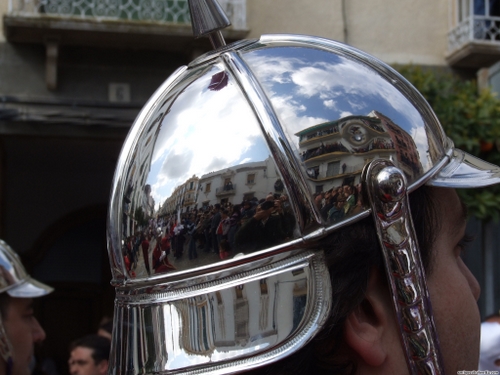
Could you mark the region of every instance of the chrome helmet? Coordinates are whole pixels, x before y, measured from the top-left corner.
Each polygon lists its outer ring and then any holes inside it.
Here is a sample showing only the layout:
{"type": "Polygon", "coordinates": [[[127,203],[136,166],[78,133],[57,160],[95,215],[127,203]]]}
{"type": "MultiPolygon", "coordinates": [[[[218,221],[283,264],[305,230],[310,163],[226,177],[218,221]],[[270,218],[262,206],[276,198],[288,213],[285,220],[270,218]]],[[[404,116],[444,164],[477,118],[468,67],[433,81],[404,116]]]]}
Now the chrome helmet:
{"type": "Polygon", "coordinates": [[[110,364],[111,374],[223,374],[239,372],[279,360],[305,345],[321,328],[331,308],[331,284],[320,241],[338,229],[371,215],[377,226],[409,366],[413,373],[441,373],[441,361],[422,267],[408,211],[407,194],[423,184],[451,187],[479,187],[500,182],[499,168],[454,148],[425,99],[399,74],[383,62],[352,47],[328,39],[298,35],[268,35],[223,46],[217,26],[211,40],[217,48],[176,71],[159,88],[139,114],[123,146],[113,182],[108,220],[108,249],[116,294],[113,338],[110,364]],[[323,195],[336,190],[344,195],[336,210],[321,211],[323,195]],[[216,205],[234,210],[242,225],[235,225],[216,205]]]}
{"type": "MultiPolygon", "coordinates": [[[[10,297],[17,298],[34,298],[43,296],[52,292],[53,288],[34,279],[27,273],[17,253],[4,241],[0,239],[0,293],[7,293],[10,297]]],[[[0,354],[4,360],[7,366],[7,374],[10,373],[9,369],[12,365],[12,356],[10,339],[6,336],[5,328],[2,322],[2,317],[0,314],[0,354]]]]}

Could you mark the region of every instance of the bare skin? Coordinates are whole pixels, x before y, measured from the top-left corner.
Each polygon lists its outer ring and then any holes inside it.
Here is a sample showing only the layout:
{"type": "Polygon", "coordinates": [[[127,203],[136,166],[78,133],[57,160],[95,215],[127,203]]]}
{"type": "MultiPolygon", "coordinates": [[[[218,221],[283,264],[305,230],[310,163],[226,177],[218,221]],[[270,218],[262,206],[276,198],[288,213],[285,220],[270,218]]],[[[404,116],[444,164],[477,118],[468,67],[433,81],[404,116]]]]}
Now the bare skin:
{"type": "MultiPolygon", "coordinates": [[[[440,227],[433,249],[430,273],[426,279],[429,291],[446,374],[454,374],[462,370],[477,370],[479,356],[480,318],[477,302],[480,292],[479,284],[463,262],[460,255],[463,250],[466,221],[465,211],[455,191],[451,189],[435,188],[433,192],[434,201],[437,206],[437,223],[440,227]]],[[[351,350],[351,356],[357,358],[358,374],[393,374],[402,375],[409,374],[399,336],[399,331],[384,275],[375,268],[371,274],[366,293],[365,303],[351,313],[346,321],[344,337],[351,350]]]]}
{"type": "MultiPolygon", "coordinates": [[[[30,368],[30,363],[33,357],[34,351],[34,344],[43,341],[46,336],[45,332],[35,317],[33,313],[32,299],[28,298],[10,298],[3,322],[7,336],[12,346],[13,368],[12,375],[28,375],[31,373],[30,368]]],[[[5,362],[1,360],[2,364],[0,364],[0,375],[4,375],[6,370],[5,362]]]]}

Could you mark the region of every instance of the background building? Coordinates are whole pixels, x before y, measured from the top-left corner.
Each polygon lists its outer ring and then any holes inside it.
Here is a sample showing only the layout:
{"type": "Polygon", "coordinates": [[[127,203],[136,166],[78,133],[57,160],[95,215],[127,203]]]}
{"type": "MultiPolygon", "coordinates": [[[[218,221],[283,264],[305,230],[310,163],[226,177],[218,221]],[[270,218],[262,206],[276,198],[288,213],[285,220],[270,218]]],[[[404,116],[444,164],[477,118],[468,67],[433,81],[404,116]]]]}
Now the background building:
{"type": "Polygon", "coordinates": [[[278,193],[279,189],[276,188],[279,177],[275,163],[269,156],[265,161],[254,162],[243,164],[230,168],[210,173],[201,177],[197,203],[198,208],[206,207],[218,203],[230,203],[234,205],[240,204],[245,200],[250,200],[254,198],[258,200],[263,199],[270,193],[278,193]]]}
{"type": "MultiPolygon", "coordinates": [[[[109,286],[109,274],[105,238],[105,218],[111,181],[120,149],[135,116],[159,85],[179,66],[210,49],[207,39],[192,39],[186,0],[129,1],[85,0],[0,0],[1,25],[0,40],[0,236],[22,253],[31,272],[38,278],[56,287],[56,291],[37,306],[48,335],[45,353],[57,361],[61,375],[66,371],[67,345],[73,339],[96,329],[101,318],[112,313],[114,291],[109,286]]],[[[313,5],[299,0],[220,0],[234,25],[223,32],[228,42],[243,38],[255,38],[264,33],[296,33],[317,35],[345,42],[368,52],[391,64],[416,64],[455,70],[467,77],[475,77],[479,70],[484,82],[498,85],[500,68],[495,64],[500,58],[499,0],[429,0],[411,1],[389,0],[316,0],[313,5]]],[[[195,176],[172,195],[172,202],[153,202],[160,210],[190,209],[192,204],[233,199],[237,201],[252,192],[250,176],[255,172],[255,190],[265,167],[255,165],[244,171],[221,171],[219,175],[195,176]],[[227,178],[233,182],[233,191],[222,189],[227,178]]],[[[484,256],[480,253],[467,259],[486,292],[480,303],[484,315],[500,308],[500,293],[492,272],[484,268],[485,257],[490,268],[500,264],[499,256],[490,251],[484,256]]],[[[141,165],[150,157],[145,144],[144,155],[137,155],[133,173],[146,174],[141,165]]],[[[139,197],[130,197],[132,206],[139,205],[139,197]]],[[[495,243],[494,232],[486,242],[495,243]]]]}

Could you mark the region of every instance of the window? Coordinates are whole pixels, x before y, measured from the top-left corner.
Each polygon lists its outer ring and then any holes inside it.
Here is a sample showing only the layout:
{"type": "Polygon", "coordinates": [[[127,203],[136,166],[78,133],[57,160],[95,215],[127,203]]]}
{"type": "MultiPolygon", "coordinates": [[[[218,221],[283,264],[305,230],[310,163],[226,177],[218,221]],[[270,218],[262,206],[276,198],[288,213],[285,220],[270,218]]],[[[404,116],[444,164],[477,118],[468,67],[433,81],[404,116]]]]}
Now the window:
{"type": "Polygon", "coordinates": [[[233,186],[231,180],[231,178],[225,178],[224,183],[223,190],[225,191],[229,191],[233,190],[233,186]]]}
{"type": "Polygon", "coordinates": [[[251,200],[253,197],[254,199],[254,193],[246,193],[245,195],[244,193],[243,199],[244,201],[251,200]]]}
{"type": "Polygon", "coordinates": [[[310,178],[315,179],[317,179],[319,175],[319,166],[313,166],[315,167],[308,168],[306,171],[306,172],[310,178]]]}
{"type": "Polygon", "coordinates": [[[326,175],[327,177],[331,176],[335,176],[339,174],[340,162],[341,161],[337,161],[329,163],[328,162],[326,175]]]}
{"type": "Polygon", "coordinates": [[[255,174],[248,174],[247,177],[247,184],[254,184],[255,182],[255,174]]]}
{"type": "MultiPolygon", "coordinates": [[[[499,5],[500,5],[498,0],[473,0],[474,15],[487,16],[498,16],[499,12],[499,5]]],[[[464,15],[468,13],[466,9],[461,9],[459,14],[464,15]]],[[[467,6],[467,2],[462,0],[460,5],[467,6]]]]}
{"type": "Polygon", "coordinates": [[[205,187],[205,192],[207,193],[211,191],[211,183],[207,183],[205,187]]]}
{"type": "Polygon", "coordinates": [[[473,39],[494,40],[498,40],[498,37],[500,29],[499,21],[496,17],[500,16],[500,0],[457,0],[457,14],[458,22],[461,23],[471,20],[473,31],[473,39]]]}
{"type": "Polygon", "coordinates": [[[194,182],[192,180],[190,183],[190,190],[193,190],[194,186],[194,182]]]}

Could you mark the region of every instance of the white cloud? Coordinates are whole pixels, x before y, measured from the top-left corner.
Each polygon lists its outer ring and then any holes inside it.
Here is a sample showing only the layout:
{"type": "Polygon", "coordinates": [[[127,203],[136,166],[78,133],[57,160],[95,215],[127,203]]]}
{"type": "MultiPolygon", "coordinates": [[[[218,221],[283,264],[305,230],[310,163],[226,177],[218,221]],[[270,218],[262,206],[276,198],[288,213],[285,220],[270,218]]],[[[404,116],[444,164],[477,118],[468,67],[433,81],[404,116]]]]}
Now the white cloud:
{"type": "MultiPolygon", "coordinates": [[[[239,92],[237,86],[231,83],[219,91],[211,91],[206,89],[210,81],[211,75],[201,78],[186,88],[184,93],[179,96],[162,123],[162,127],[157,139],[153,156],[152,164],[161,163],[161,168],[151,168],[159,172],[150,174],[148,180],[152,187],[152,193],[157,202],[162,202],[171,195],[175,188],[194,175],[200,177],[207,173],[229,167],[241,163],[242,156],[250,150],[258,142],[263,142],[262,134],[255,117],[246,100],[239,92]]],[[[269,154],[259,155],[246,156],[245,160],[264,160],[269,154]]]]}

